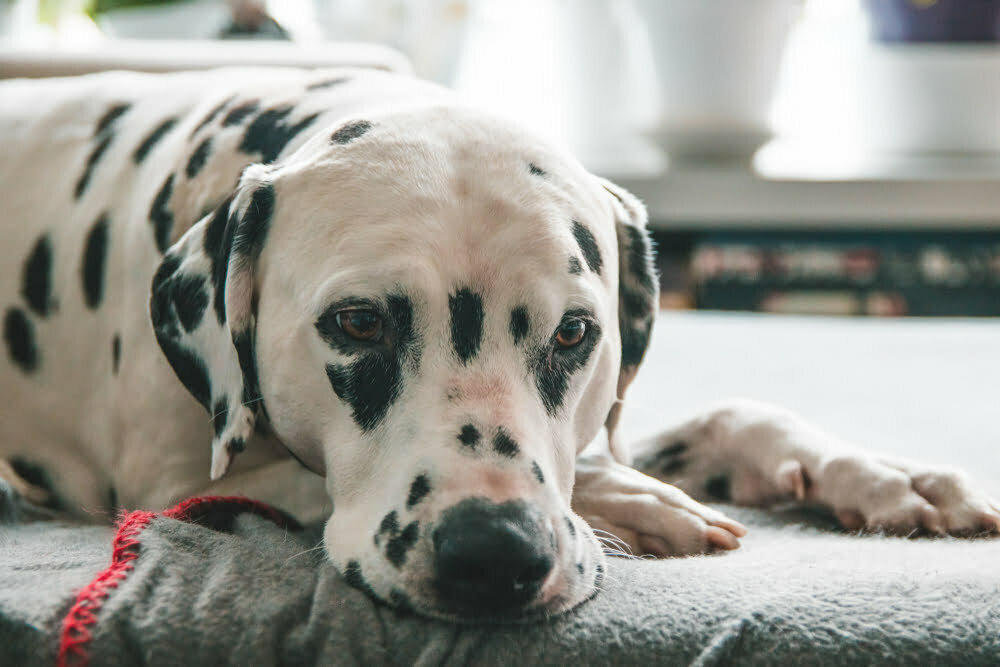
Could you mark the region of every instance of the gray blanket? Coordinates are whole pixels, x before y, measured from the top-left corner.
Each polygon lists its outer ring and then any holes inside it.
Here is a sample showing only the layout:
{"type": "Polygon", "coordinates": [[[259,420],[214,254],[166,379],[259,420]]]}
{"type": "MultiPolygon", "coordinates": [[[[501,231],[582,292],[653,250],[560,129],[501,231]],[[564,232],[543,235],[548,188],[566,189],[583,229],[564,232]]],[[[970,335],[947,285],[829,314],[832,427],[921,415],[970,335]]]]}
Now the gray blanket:
{"type": "MultiPolygon", "coordinates": [[[[296,531],[245,513],[223,529],[158,516],[142,532],[132,571],[109,594],[98,612],[87,650],[91,664],[684,664],[998,664],[1000,654],[1000,539],[903,539],[843,534],[824,518],[798,513],[723,508],[752,529],[740,550],[722,555],[660,561],[613,560],[602,593],[573,612],[542,623],[488,627],[454,626],[387,610],[348,586],[323,559],[318,526],[296,531]]],[[[967,465],[993,493],[1000,491],[996,378],[1000,376],[1000,322],[870,322],[675,315],[662,318],[653,355],[636,390],[632,417],[643,427],[673,411],[658,407],[735,393],[750,393],[793,405],[818,421],[882,450],[967,465]]],[[[0,528],[0,665],[53,664],[63,621],[78,592],[110,563],[113,529],[34,524],[0,528]]]]}

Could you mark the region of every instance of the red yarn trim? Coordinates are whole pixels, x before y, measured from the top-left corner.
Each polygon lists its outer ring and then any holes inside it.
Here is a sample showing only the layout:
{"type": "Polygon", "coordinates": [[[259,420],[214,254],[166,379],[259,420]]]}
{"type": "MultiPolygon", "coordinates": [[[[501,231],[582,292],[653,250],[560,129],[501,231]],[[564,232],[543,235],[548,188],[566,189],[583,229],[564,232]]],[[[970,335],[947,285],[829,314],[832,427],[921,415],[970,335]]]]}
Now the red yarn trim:
{"type": "MultiPolygon", "coordinates": [[[[135,511],[121,514],[117,532],[112,542],[112,563],[79,592],[73,605],[64,619],[57,662],[58,667],[85,667],[89,662],[88,645],[92,638],[91,627],[97,623],[97,615],[105,600],[134,567],[133,561],[138,557],[140,544],[138,536],[158,514],[146,511],[135,511]]],[[[210,496],[189,499],[161,513],[164,517],[187,522],[197,523],[210,514],[217,513],[237,514],[247,512],[266,518],[283,528],[299,530],[301,526],[294,518],[266,504],[244,497],[210,496]]]]}
{"type": "Polygon", "coordinates": [[[93,639],[89,628],[96,623],[96,615],[104,601],[133,568],[133,561],[138,555],[139,542],[138,536],[156,515],[146,511],[134,511],[122,517],[118,530],[112,542],[112,561],[110,566],[103,571],[84,588],[79,593],[74,604],[64,619],[57,663],[59,667],[74,665],[83,667],[90,660],[85,647],[93,639]]]}

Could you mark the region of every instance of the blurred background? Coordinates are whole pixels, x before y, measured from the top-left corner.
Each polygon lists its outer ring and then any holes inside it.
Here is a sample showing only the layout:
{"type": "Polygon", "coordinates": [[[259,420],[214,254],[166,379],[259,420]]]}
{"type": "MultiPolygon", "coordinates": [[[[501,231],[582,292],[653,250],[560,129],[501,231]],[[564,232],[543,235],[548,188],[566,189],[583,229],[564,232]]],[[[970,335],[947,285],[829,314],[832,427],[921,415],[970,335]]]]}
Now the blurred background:
{"type": "Polygon", "coordinates": [[[159,70],[241,63],[321,66],[346,62],[406,70],[452,87],[495,112],[505,113],[568,145],[588,168],[627,187],[647,203],[656,239],[665,307],[880,316],[999,316],[1000,308],[1000,0],[0,0],[0,76],[46,76],[114,68],[159,70]]]}

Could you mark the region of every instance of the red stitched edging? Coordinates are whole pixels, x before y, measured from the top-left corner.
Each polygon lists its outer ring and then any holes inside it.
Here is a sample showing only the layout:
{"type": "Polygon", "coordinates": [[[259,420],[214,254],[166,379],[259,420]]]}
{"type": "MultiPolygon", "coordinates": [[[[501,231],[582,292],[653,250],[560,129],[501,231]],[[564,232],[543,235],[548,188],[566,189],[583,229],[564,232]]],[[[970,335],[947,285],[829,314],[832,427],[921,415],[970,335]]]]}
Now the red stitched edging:
{"type": "Polygon", "coordinates": [[[57,663],[59,667],[74,665],[86,665],[89,659],[86,648],[92,637],[90,629],[96,622],[96,614],[104,601],[133,567],[132,561],[137,558],[139,544],[138,535],[156,515],[146,511],[135,511],[123,516],[112,544],[112,561],[110,566],[99,574],[78,594],[75,602],[64,619],[57,663]]]}
{"type": "MultiPolygon", "coordinates": [[[[89,661],[87,646],[92,639],[91,627],[96,624],[98,611],[110,594],[134,567],[133,561],[138,557],[140,544],[138,536],[158,514],[146,511],[134,511],[121,516],[116,534],[113,540],[111,564],[79,592],[73,605],[64,619],[57,662],[58,667],[85,667],[89,661]]],[[[244,497],[210,496],[189,499],[163,512],[162,516],[177,520],[196,523],[211,512],[229,511],[233,514],[248,512],[267,518],[282,528],[298,530],[302,527],[294,518],[266,504],[244,497]]]]}

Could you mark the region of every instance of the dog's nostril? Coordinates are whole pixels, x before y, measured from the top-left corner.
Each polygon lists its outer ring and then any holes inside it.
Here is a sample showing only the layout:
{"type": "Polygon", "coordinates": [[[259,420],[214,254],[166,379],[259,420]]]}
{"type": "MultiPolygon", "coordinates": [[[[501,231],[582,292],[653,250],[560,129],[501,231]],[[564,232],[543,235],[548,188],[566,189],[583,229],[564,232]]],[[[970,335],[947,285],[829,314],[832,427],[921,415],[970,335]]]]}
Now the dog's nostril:
{"type": "Polygon", "coordinates": [[[523,502],[509,502],[498,505],[479,498],[464,500],[445,512],[433,537],[434,549],[435,586],[445,601],[464,610],[491,613],[508,611],[526,604],[536,596],[554,564],[554,554],[545,535],[540,514],[523,502]]]}

